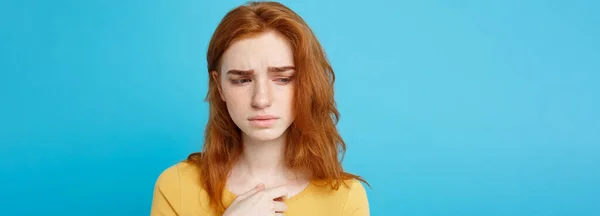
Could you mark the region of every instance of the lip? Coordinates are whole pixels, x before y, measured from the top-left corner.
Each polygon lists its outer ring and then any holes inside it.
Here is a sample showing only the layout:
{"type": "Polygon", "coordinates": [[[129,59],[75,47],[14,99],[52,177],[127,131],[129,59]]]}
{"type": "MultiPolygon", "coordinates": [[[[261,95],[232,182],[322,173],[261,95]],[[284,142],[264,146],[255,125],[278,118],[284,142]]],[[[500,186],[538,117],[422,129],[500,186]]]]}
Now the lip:
{"type": "Polygon", "coordinates": [[[254,116],[248,119],[248,120],[253,121],[270,120],[278,119],[278,117],[271,115],[256,115],[258,116],[254,116]]]}
{"type": "Polygon", "coordinates": [[[273,125],[279,118],[275,116],[269,115],[257,115],[259,116],[255,116],[248,119],[251,125],[261,128],[267,128],[273,125]]]}

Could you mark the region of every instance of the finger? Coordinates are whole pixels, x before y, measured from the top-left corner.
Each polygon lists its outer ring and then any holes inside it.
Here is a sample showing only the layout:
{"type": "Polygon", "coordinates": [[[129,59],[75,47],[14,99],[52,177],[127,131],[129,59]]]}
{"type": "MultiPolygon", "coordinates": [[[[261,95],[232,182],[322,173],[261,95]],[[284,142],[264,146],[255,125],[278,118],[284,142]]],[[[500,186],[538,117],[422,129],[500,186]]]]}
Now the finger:
{"type": "Polygon", "coordinates": [[[274,201],[274,202],[273,206],[274,204],[273,210],[277,213],[285,212],[287,209],[287,205],[283,202],[274,201]]]}
{"type": "Polygon", "coordinates": [[[276,187],[265,190],[266,197],[272,200],[281,197],[285,197],[286,199],[288,195],[288,191],[286,186],[285,185],[281,185],[281,186],[276,187]]]}
{"type": "Polygon", "coordinates": [[[265,188],[265,185],[261,183],[262,184],[259,184],[252,189],[238,196],[238,199],[242,200],[245,199],[262,190],[265,188]]]}

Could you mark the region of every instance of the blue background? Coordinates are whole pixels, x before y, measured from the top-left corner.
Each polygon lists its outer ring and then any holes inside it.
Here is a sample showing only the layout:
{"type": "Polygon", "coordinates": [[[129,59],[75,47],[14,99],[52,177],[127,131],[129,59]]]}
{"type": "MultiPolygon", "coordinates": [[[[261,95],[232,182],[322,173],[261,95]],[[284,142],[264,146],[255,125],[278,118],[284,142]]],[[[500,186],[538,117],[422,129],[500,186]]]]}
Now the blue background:
{"type": "MultiPolygon", "coordinates": [[[[374,187],[368,190],[372,215],[600,215],[600,41],[599,1],[311,1],[283,2],[305,18],[323,44],[337,74],[336,97],[342,115],[339,128],[349,147],[344,162],[346,170],[363,175],[374,187]]],[[[224,13],[245,1],[52,1],[10,0],[0,2],[0,177],[1,215],[148,215],[154,181],[162,170],[200,149],[208,110],[204,101],[207,79],[205,53],[210,36],[224,13]]]]}

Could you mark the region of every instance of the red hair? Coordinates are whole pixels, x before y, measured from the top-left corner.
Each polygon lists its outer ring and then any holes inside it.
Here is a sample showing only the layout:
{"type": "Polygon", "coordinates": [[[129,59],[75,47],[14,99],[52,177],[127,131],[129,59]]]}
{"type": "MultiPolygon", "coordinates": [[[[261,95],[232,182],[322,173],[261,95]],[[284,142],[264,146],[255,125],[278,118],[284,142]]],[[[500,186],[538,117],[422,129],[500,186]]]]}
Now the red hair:
{"type": "Polygon", "coordinates": [[[296,72],[293,112],[294,120],[288,129],[285,152],[285,163],[289,168],[297,170],[308,170],[314,180],[323,180],[335,190],[346,180],[355,179],[368,183],[361,177],[344,171],[338,154],[344,155],[346,146],[336,127],[340,115],[334,100],[334,87],[335,75],[318,40],[302,18],[286,6],[275,2],[250,2],[228,12],[217,27],[210,41],[207,53],[209,87],[206,99],[210,105],[209,118],[205,131],[205,141],[202,152],[189,155],[187,161],[199,167],[201,184],[206,191],[210,200],[211,208],[221,213],[226,209],[221,201],[228,174],[232,167],[243,151],[241,131],[234,123],[227,110],[225,102],[221,100],[218,89],[219,82],[211,77],[211,72],[219,70],[221,57],[227,48],[237,40],[270,31],[275,31],[288,40],[292,47],[296,72]]]}

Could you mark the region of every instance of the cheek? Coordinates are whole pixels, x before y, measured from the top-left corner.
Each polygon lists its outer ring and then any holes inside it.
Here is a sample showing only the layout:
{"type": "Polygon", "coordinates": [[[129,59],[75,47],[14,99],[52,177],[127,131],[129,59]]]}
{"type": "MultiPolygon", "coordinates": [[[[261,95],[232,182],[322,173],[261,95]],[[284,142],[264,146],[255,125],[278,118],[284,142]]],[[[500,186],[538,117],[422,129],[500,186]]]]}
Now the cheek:
{"type": "Polygon", "coordinates": [[[293,86],[279,86],[276,90],[277,100],[280,107],[279,109],[284,109],[281,111],[289,112],[291,111],[293,104],[294,90],[293,86]]]}
{"type": "Polygon", "coordinates": [[[295,91],[295,86],[292,84],[283,90],[286,100],[286,102],[291,103],[293,100],[294,95],[295,91]]]}
{"type": "Polygon", "coordinates": [[[245,105],[250,102],[247,101],[249,97],[246,97],[244,91],[241,91],[237,89],[224,89],[223,94],[223,96],[226,102],[227,107],[231,114],[234,115],[244,112],[245,106],[245,105]]]}

